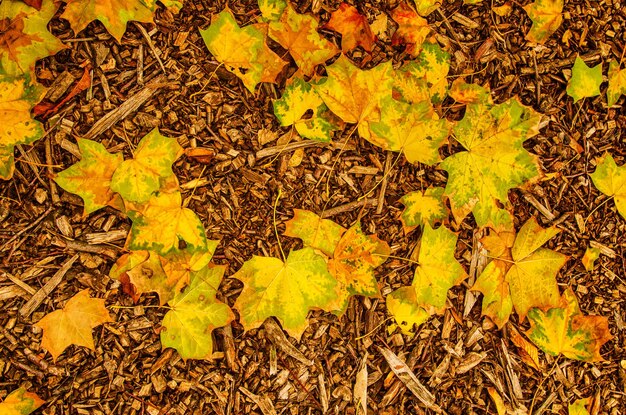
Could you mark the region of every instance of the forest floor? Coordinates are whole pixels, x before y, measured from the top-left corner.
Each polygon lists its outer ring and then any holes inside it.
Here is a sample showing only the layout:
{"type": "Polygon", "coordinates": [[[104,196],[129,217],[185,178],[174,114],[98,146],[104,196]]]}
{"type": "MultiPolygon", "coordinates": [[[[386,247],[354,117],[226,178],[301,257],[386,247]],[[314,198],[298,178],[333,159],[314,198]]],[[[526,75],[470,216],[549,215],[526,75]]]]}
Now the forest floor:
{"type": "MultiPolygon", "coordinates": [[[[472,6],[449,0],[427,19],[452,56],[451,76],[471,72],[468,81],[489,86],[497,103],[514,97],[546,116],[548,125],[524,147],[539,157],[548,179],[509,194],[518,226],[534,215],[542,225],[557,225],[563,231],[546,245],[570,258],[557,277],[562,289],[571,285],[585,313],[607,316],[613,338],[600,350],[605,362],[585,363],[542,355],[539,370],[525,364],[510,337],[510,326],[524,332],[529,323],[514,320],[501,331],[481,315],[480,296],[468,290],[477,274],[449,292],[449,310],[422,325],[413,339],[388,330],[389,319],[384,300],[353,297],[345,316],[311,311],[309,325],[300,342],[289,339],[314,364],[308,365],[288,355],[264,327],[246,332],[236,320],[231,328],[215,330],[216,359],[183,361],[173,349],[162,350],[158,334],[164,313],[155,294],[144,294],[136,305],[107,274],[122,252],[131,222],[110,207],[83,218],[81,199],[58,188],[50,177],[76,161],[75,137],[83,137],[100,118],[153,83],[147,101],[96,137],[110,149],[122,150],[157,125],[164,136],[176,137],[183,147],[200,146],[215,150],[211,161],[182,158],[173,166],[191,207],[202,219],[209,238],[221,241],[212,262],[228,266],[218,297],[232,306],[243,285],[230,276],[254,255],[279,255],[273,224],[273,203],[280,188],[282,195],[275,220],[280,233],[295,208],[325,213],[346,227],[360,219],[364,229],[389,243],[394,257],[376,270],[384,294],[411,282],[414,267],[406,261],[417,244],[419,232],[403,233],[399,198],[411,191],[445,185],[445,171],[409,162],[353,136],[340,157],[340,145],[316,144],[305,147],[302,162],[292,168],[293,151],[283,151],[275,139],[289,130],[278,126],[271,101],[281,96],[277,85],[263,83],[253,94],[211,57],[198,32],[226,5],[224,1],[192,0],[176,15],[160,10],[154,24],[143,24],[167,72],[165,77],[144,35],[131,23],[120,45],[96,22],[76,37],[65,20],[54,19],[49,28],[71,47],[39,63],[37,76],[44,85],[58,87],[68,73],[71,84],[83,76],[85,64],[101,75],[93,77],[91,87],[62,106],[47,122],[47,136],[32,146],[18,148],[14,179],[0,185],[0,270],[20,276],[20,284],[0,276],[0,396],[24,384],[46,401],[43,414],[261,414],[257,397],[269,398],[278,414],[357,414],[352,394],[360,364],[367,355],[367,402],[370,413],[387,415],[432,413],[395,377],[376,346],[388,347],[405,361],[447,414],[497,414],[488,390],[492,387],[517,414],[567,414],[567,405],[582,397],[592,397],[591,414],[626,415],[626,222],[591,182],[592,161],[608,150],[621,165],[626,158],[626,100],[608,109],[604,94],[575,104],[564,91],[577,53],[590,65],[622,57],[626,46],[626,8],[617,0],[565,1],[565,21],[545,45],[531,47],[524,38],[532,22],[516,1],[507,17],[494,14],[490,0],[472,6]],[[95,329],[96,351],[72,346],[55,362],[39,348],[41,333],[31,325],[85,287],[108,304],[115,321],[95,329]],[[19,315],[26,301],[75,254],[78,259],[29,317],[19,315]],[[586,271],[580,259],[591,241],[613,250],[614,256],[601,255],[593,272],[586,271]]],[[[372,55],[356,50],[349,55],[364,67],[405,57],[403,50],[390,46],[390,37],[380,36],[372,55]]],[[[457,258],[468,271],[479,232],[469,218],[452,229],[459,233],[457,258]]],[[[252,22],[260,15],[255,0],[228,3],[240,25],[252,22]]],[[[395,7],[398,2],[366,0],[357,6],[370,22],[395,7]]],[[[324,23],[340,2],[323,0],[316,14],[324,23]]],[[[445,115],[460,120],[462,108],[450,106],[445,115]]],[[[310,11],[311,0],[297,2],[299,12],[310,11]]],[[[285,252],[301,242],[284,238],[285,252]]],[[[338,43],[338,34],[323,32],[338,43]]]]}

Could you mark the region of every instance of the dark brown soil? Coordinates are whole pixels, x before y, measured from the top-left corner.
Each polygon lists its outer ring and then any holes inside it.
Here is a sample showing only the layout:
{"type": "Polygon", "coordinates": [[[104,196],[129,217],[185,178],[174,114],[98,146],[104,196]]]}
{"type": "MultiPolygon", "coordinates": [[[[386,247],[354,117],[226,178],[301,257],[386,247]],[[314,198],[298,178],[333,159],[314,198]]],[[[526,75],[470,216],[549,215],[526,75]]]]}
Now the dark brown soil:
{"type": "MultiPolygon", "coordinates": [[[[324,312],[311,312],[310,325],[300,342],[290,339],[315,364],[308,366],[284,353],[264,328],[244,332],[236,321],[230,329],[216,329],[217,360],[184,362],[173,349],[162,350],[159,338],[160,322],[166,310],[158,307],[157,295],[143,295],[137,306],[107,274],[122,250],[130,222],[121,214],[108,208],[82,218],[82,200],[56,187],[50,176],[78,160],[72,152],[76,137],[84,136],[98,119],[127,100],[163,73],[143,35],[132,23],[120,45],[96,22],[75,36],[64,20],[54,19],[50,29],[71,47],[39,63],[40,82],[53,86],[65,70],[78,80],[87,61],[94,68],[93,87],[67,102],[47,123],[48,136],[31,147],[18,148],[15,177],[0,185],[0,270],[19,278],[33,292],[39,290],[67,259],[78,253],[78,261],[28,319],[18,313],[31,295],[0,273],[0,398],[22,385],[46,399],[43,414],[262,414],[248,392],[270,399],[279,414],[356,414],[352,391],[360,363],[367,352],[369,412],[376,414],[431,414],[393,374],[376,346],[387,346],[406,361],[448,414],[497,414],[487,390],[494,387],[507,404],[537,414],[567,414],[567,405],[580,397],[592,397],[591,414],[626,415],[626,222],[590,181],[595,158],[608,150],[621,166],[626,160],[626,96],[607,109],[605,94],[576,104],[565,93],[569,71],[578,53],[591,65],[621,58],[626,47],[626,7],[618,1],[566,1],[564,23],[544,46],[532,47],[523,39],[532,24],[518,2],[506,18],[491,12],[492,1],[470,6],[451,0],[427,18],[452,57],[452,76],[472,72],[467,81],[490,85],[497,103],[515,96],[550,118],[542,133],[528,142],[527,149],[540,157],[547,178],[526,191],[510,191],[518,226],[533,215],[544,225],[557,224],[562,231],[548,246],[569,256],[558,282],[573,288],[585,313],[607,316],[613,338],[601,349],[605,362],[590,364],[542,355],[542,371],[524,364],[507,328],[500,331],[480,316],[480,300],[468,292],[471,281],[451,291],[447,313],[424,324],[413,339],[389,331],[384,300],[352,298],[347,314],[340,318],[324,312]],[[95,329],[96,352],[72,345],[55,363],[40,347],[40,333],[32,324],[86,287],[108,303],[115,322],[95,329]],[[616,251],[615,257],[601,256],[593,273],[585,271],[580,259],[591,240],[616,251]],[[95,234],[105,233],[105,240],[93,244],[95,234]],[[109,51],[113,61],[99,59],[109,51]],[[144,70],[137,71],[141,53],[144,70]]],[[[261,158],[256,153],[277,143],[259,144],[258,133],[265,128],[283,134],[273,114],[271,99],[279,98],[281,85],[262,84],[254,95],[215,62],[198,34],[225,5],[225,1],[189,0],[178,16],[159,10],[155,25],[144,23],[168,73],[159,89],[137,110],[96,138],[119,152],[157,125],[163,134],[178,138],[181,145],[209,147],[217,154],[207,165],[183,157],[175,166],[181,185],[200,178],[189,206],[201,216],[210,238],[222,240],[213,261],[229,266],[220,296],[232,306],[243,285],[230,277],[251,255],[279,255],[272,222],[273,202],[282,188],[277,218],[279,232],[295,207],[319,212],[357,201],[365,195],[369,201],[332,217],[346,227],[360,219],[364,229],[388,242],[395,257],[408,257],[419,239],[419,232],[402,234],[400,198],[407,192],[445,183],[445,171],[410,163],[354,137],[339,159],[339,146],[307,146],[302,164],[289,168],[292,151],[261,158]],[[380,214],[376,206],[386,165],[391,165],[380,214]],[[378,168],[376,175],[352,174],[353,166],[378,168]],[[332,175],[324,174],[337,161],[332,175]]],[[[411,281],[413,269],[408,262],[393,258],[377,271],[384,294],[411,281]]],[[[352,57],[367,67],[392,59],[396,62],[409,58],[386,39],[380,39],[371,57],[357,50],[352,57]]],[[[469,218],[459,226],[459,259],[468,269],[478,232],[469,218]]],[[[228,3],[241,24],[251,23],[259,14],[255,0],[228,3]]],[[[388,13],[399,2],[368,0],[357,5],[371,21],[380,13],[388,13]]],[[[339,1],[301,0],[296,7],[303,13],[320,2],[319,18],[325,22],[339,1]]],[[[449,118],[459,119],[463,109],[443,106],[449,118]]],[[[283,238],[284,250],[297,246],[297,239],[283,238]]],[[[529,325],[512,322],[521,332],[529,325]]],[[[331,32],[323,32],[338,43],[340,39],[331,32]]],[[[348,129],[335,138],[346,138],[348,129]]]]}

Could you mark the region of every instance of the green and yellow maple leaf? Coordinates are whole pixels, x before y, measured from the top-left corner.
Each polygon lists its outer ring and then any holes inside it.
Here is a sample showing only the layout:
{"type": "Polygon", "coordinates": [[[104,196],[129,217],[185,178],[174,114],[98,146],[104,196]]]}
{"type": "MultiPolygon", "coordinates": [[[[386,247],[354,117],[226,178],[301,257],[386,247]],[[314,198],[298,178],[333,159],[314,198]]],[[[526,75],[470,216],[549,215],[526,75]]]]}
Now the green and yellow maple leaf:
{"type": "Polygon", "coordinates": [[[441,0],[412,0],[415,6],[418,13],[422,16],[427,16],[441,6],[441,0]]]}
{"type": "Polygon", "coordinates": [[[617,101],[621,95],[626,94],[626,68],[620,70],[620,65],[617,61],[613,61],[609,63],[608,78],[607,101],[609,107],[613,106],[617,101]]]}
{"type": "Polygon", "coordinates": [[[163,317],[162,326],[166,329],[160,332],[161,343],[163,348],[170,347],[176,349],[183,359],[211,359],[213,351],[212,332],[215,328],[227,325],[234,319],[234,315],[228,306],[216,298],[216,294],[224,273],[225,266],[206,266],[200,270],[193,273],[191,277],[190,284],[183,292],[177,292],[173,299],[169,301],[170,311],[163,317]]]}
{"type": "Polygon", "coordinates": [[[399,201],[406,207],[401,215],[404,230],[406,234],[419,226],[427,224],[434,227],[437,222],[441,222],[447,218],[448,213],[443,201],[443,197],[444,189],[440,187],[427,188],[424,192],[419,191],[411,192],[403,196],[399,201]]]}
{"type": "Polygon", "coordinates": [[[85,139],[78,138],[77,142],[81,155],[81,160],[55,176],[55,182],[66,191],[79,195],[84,201],[84,216],[106,206],[118,208],[122,206],[121,197],[111,189],[111,180],[115,171],[124,162],[122,153],[110,154],[101,143],[85,139]]]}
{"type": "Polygon", "coordinates": [[[586,407],[590,402],[590,398],[583,398],[577,400],[572,404],[568,405],[568,415],[589,415],[589,413],[586,407]]]}
{"type": "Polygon", "coordinates": [[[332,138],[332,133],[338,128],[333,121],[331,113],[311,84],[298,77],[294,77],[286,86],[283,91],[281,98],[273,102],[274,113],[278,120],[281,126],[288,126],[293,125],[298,133],[302,137],[318,141],[329,142],[332,138]],[[313,115],[309,118],[304,117],[311,111],[313,115]]]}
{"type": "Polygon", "coordinates": [[[113,321],[106,308],[104,299],[90,298],[88,288],[76,294],[68,301],[63,309],[54,311],[46,315],[34,325],[44,330],[40,347],[50,352],[54,361],[71,344],[83,346],[95,351],[92,329],[102,324],[113,321]]]}
{"type": "Polygon", "coordinates": [[[143,137],[136,148],[132,159],[125,160],[115,170],[111,179],[110,186],[113,191],[119,193],[125,201],[141,203],[148,201],[155,192],[160,189],[164,181],[173,176],[172,164],[184,152],[175,139],[162,136],[157,127],[143,137]]]}
{"type": "Polygon", "coordinates": [[[328,256],[332,257],[346,230],[345,228],[331,220],[324,219],[312,212],[300,209],[294,209],[294,217],[285,223],[286,228],[283,234],[286,236],[298,238],[302,240],[304,245],[319,250],[328,256]]]}
{"type": "Polygon", "coordinates": [[[44,0],[41,10],[33,8],[18,0],[5,0],[0,3],[0,75],[12,77],[27,76],[34,81],[35,77],[34,71],[36,61],[47,56],[52,55],[64,48],[63,44],[47,30],[47,25],[54,15],[56,11],[55,3],[51,0],[44,0]]]}
{"type": "Polygon", "coordinates": [[[529,16],[533,23],[530,30],[526,35],[526,39],[532,42],[541,44],[545,43],[550,36],[559,28],[563,20],[562,12],[564,4],[564,0],[538,0],[523,7],[526,12],[529,16]]]}
{"type": "Polygon", "coordinates": [[[375,235],[367,235],[362,232],[359,222],[345,232],[336,247],[332,258],[328,263],[329,272],[339,281],[339,312],[344,312],[348,304],[348,298],[352,295],[361,295],[371,297],[380,297],[380,292],[374,270],[385,262],[390,254],[390,249],[387,243],[381,240],[375,235]]]}
{"type": "Polygon", "coordinates": [[[431,29],[426,19],[422,18],[414,9],[404,2],[391,11],[391,17],[399,26],[392,37],[392,45],[406,45],[406,52],[413,56],[417,56],[421,49],[422,45],[431,33],[431,29]]]}
{"type": "Polygon", "coordinates": [[[419,249],[417,265],[411,286],[398,289],[387,296],[387,307],[401,329],[406,334],[412,334],[414,324],[418,325],[427,320],[429,316],[442,313],[445,309],[448,290],[461,282],[468,276],[454,256],[456,249],[457,235],[443,226],[434,230],[429,225],[425,225],[419,249]]]}
{"type": "Polygon", "coordinates": [[[445,97],[448,89],[448,82],[447,77],[450,67],[450,55],[437,44],[431,43],[423,43],[422,49],[417,58],[404,65],[398,70],[395,73],[393,88],[399,95],[400,100],[410,103],[416,103],[424,101],[431,101],[434,103],[441,103],[445,97]]]}
{"type": "Polygon", "coordinates": [[[357,124],[359,134],[366,139],[370,138],[369,123],[380,121],[380,108],[383,98],[391,95],[392,75],[391,61],[381,64],[369,70],[360,70],[342,54],[333,64],[327,67],[328,76],[324,82],[314,85],[314,89],[320,96],[329,109],[346,123],[357,124]]]}
{"type": "Polygon", "coordinates": [[[136,295],[132,300],[137,301],[141,293],[156,292],[162,305],[168,302],[189,283],[192,274],[206,267],[209,263],[217,246],[218,241],[207,241],[207,249],[192,252],[187,249],[176,249],[163,256],[153,252],[142,250],[133,250],[119,258],[111,269],[109,275],[113,278],[123,281],[122,277],[124,273],[133,287],[136,295]]]}
{"type": "Polygon", "coordinates": [[[444,194],[449,197],[452,212],[456,220],[460,223],[471,211],[479,227],[488,226],[502,228],[511,227],[512,218],[508,213],[498,207],[497,203],[508,205],[508,191],[541,176],[540,169],[537,157],[531,154],[522,145],[529,138],[538,135],[541,116],[531,108],[523,106],[515,98],[494,106],[487,95],[476,94],[477,101],[468,104],[463,119],[456,124],[453,130],[456,139],[465,150],[452,155],[441,162],[441,167],[448,172],[448,180],[444,194]]]}
{"type": "Polygon", "coordinates": [[[482,240],[491,257],[495,259],[487,265],[471,289],[483,293],[483,314],[491,318],[498,327],[504,327],[514,307],[522,322],[531,308],[547,309],[559,305],[559,294],[556,278],[557,273],[567,260],[567,256],[541,246],[560,232],[556,227],[542,228],[532,217],[521,228],[516,236],[513,232],[503,231],[499,233],[494,232],[482,240]]]}
{"type": "Polygon", "coordinates": [[[34,393],[27,391],[24,387],[20,387],[9,394],[0,404],[0,414],[7,415],[29,415],[46,402],[34,393]]]}
{"type": "Polygon", "coordinates": [[[199,30],[205,44],[214,57],[231,72],[241,79],[248,90],[253,93],[257,84],[261,82],[275,82],[276,78],[287,63],[269,49],[265,42],[265,29],[257,25],[251,25],[240,28],[231,12],[227,9],[213,16],[211,24],[206,30],[199,30]]]}
{"type": "Polygon", "coordinates": [[[368,52],[372,52],[376,38],[372,30],[366,17],[361,14],[355,7],[347,3],[343,2],[338,9],[332,12],[331,17],[325,28],[333,30],[341,34],[342,38],[341,43],[343,52],[347,52],[359,46],[368,52]]]}
{"type": "Polygon", "coordinates": [[[182,206],[182,197],[180,192],[160,193],[152,197],[142,208],[140,212],[130,211],[129,216],[133,222],[128,241],[128,247],[132,250],[146,250],[153,251],[163,256],[178,249],[182,242],[192,252],[198,251],[202,252],[207,250],[207,242],[204,227],[196,214],[191,210],[182,206]]]}
{"type": "Polygon", "coordinates": [[[608,320],[601,316],[586,316],[581,313],[576,296],[569,287],[563,294],[556,306],[545,311],[534,307],[528,315],[531,326],[526,333],[530,340],[546,353],[555,356],[562,354],[567,358],[578,360],[594,362],[603,360],[599,352],[602,345],[612,338],[608,328],[608,320]]]}
{"type": "Polygon", "coordinates": [[[307,76],[313,73],[317,65],[322,64],[337,54],[339,50],[334,44],[323,37],[317,31],[318,23],[317,19],[312,16],[297,13],[289,4],[285,9],[280,19],[269,23],[268,35],[288,51],[302,72],[307,76]]]}
{"type": "Polygon", "coordinates": [[[30,144],[43,136],[43,129],[41,124],[33,118],[30,111],[32,106],[41,96],[41,88],[31,84],[26,77],[11,78],[5,77],[0,77],[0,179],[8,180],[12,177],[14,170],[14,146],[21,144],[30,144]]]}
{"type": "Polygon", "coordinates": [[[626,165],[618,166],[611,155],[608,153],[596,161],[596,169],[590,176],[595,186],[604,194],[614,199],[617,210],[622,217],[626,218],[626,165]]]}
{"type": "Polygon", "coordinates": [[[408,161],[412,163],[420,162],[428,165],[432,165],[440,161],[439,148],[450,134],[447,121],[438,117],[428,100],[413,104],[409,104],[386,97],[381,103],[380,121],[370,123],[370,129],[372,133],[368,141],[385,149],[403,153],[408,161]]]}
{"type": "Polygon", "coordinates": [[[116,40],[120,42],[126,30],[128,21],[147,22],[152,22],[155,1],[133,0],[65,0],[67,4],[64,11],[60,17],[69,21],[75,33],[77,33],[85,29],[88,24],[95,20],[99,20],[116,40]]]}
{"type": "Polygon", "coordinates": [[[320,309],[333,312],[337,296],[337,280],[328,272],[326,259],[311,248],[305,248],[301,250],[291,251],[285,262],[277,258],[255,256],[244,264],[232,277],[241,280],[245,285],[233,308],[239,311],[241,323],[246,331],[261,325],[266,318],[273,316],[278,318],[285,330],[292,336],[299,339],[307,326],[307,315],[310,309],[320,309]]]}
{"type": "Polygon", "coordinates": [[[577,55],[572,71],[572,75],[568,83],[566,90],[568,95],[574,99],[574,103],[585,97],[593,97],[601,94],[599,88],[603,80],[602,75],[602,63],[599,64],[594,67],[590,67],[577,55]]]}
{"type": "Polygon", "coordinates": [[[258,0],[258,5],[262,15],[263,19],[267,21],[275,21],[279,20],[283,13],[286,7],[288,6],[286,0],[258,0]]]}

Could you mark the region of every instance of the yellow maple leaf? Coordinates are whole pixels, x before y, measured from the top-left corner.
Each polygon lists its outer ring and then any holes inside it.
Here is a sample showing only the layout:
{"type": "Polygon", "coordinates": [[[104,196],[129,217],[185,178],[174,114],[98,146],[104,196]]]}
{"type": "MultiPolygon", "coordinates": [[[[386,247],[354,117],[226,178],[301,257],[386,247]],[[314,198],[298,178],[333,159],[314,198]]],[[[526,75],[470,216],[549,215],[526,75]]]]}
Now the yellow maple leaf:
{"type": "Polygon", "coordinates": [[[620,70],[620,65],[617,61],[612,61],[609,65],[608,77],[607,98],[607,104],[612,107],[617,101],[622,94],[626,94],[626,68],[620,70]]]}
{"type": "Polygon", "coordinates": [[[371,136],[368,123],[380,120],[380,111],[381,101],[387,96],[391,95],[392,71],[391,61],[379,65],[369,70],[358,69],[346,56],[342,55],[333,64],[327,67],[328,77],[325,81],[313,86],[328,108],[346,123],[356,124],[361,137],[367,139],[371,136]]]}
{"type": "Polygon", "coordinates": [[[14,147],[19,144],[28,144],[40,138],[43,134],[43,129],[40,123],[33,118],[30,111],[32,104],[41,96],[39,88],[29,83],[26,78],[6,78],[0,78],[0,179],[8,180],[12,177],[14,170],[14,147]]]}
{"type": "Polygon", "coordinates": [[[42,348],[49,351],[55,361],[62,352],[69,346],[73,344],[95,350],[92,329],[102,324],[113,321],[105,307],[105,299],[90,298],[88,288],[76,294],[68,301],[63,309],[54,311],[46,315],[34,325],[43,330],[41,345],[42,348]]]}
{"type": "Polygon", "coordinates": [[[607,153],[596,161],[596,170],[590,175],[594,184],[601,192],[610,197],[613,197],[617,210],[622,217],[626,218],[626,165],[618,166],[612,156],[607,153]]]}
{"type": "Polygon", "coordinates": [[[251,25],[240,28],[231,12],[227,9],[213,16],[211,24],[207,29],[199,31],[207,47],[214,57],[231,72],[241,79],[248,90],[253,93],[257,84],[261,82],[275,82],[277,76],[287,63],[269,49],[265,42],[265,27],[261,25],[251,25]]]}
{"type": "Polygon", "coordinates": [[[39,396],[32,392],[28,392],[24,387],[20,387],[9,394],[0,404],[0,414],[5,415],[27,415],[33,412],[38,408],[45,403],[39,396]]]}
{"type": "Polygon", "coordinates": [[[526,40],[542,44],[559,28],[563,20],[562,13],[564,2],[563,0],[539,0],[523,7],[526,12],[532,20],[533,24],[529,32],[526,36],[526,40]]]}

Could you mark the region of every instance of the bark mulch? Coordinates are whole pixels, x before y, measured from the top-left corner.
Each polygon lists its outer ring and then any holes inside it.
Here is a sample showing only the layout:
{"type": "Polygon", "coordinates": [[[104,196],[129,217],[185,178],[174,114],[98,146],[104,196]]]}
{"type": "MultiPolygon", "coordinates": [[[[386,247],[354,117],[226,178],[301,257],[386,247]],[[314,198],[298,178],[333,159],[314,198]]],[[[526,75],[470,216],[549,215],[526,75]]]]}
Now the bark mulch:
{"type": "MultiPolygon", "coordinates": [[[[82,200],[57,188],[50,176],[77,161],[76,137],[98,138],[111,151],[124,151],[155,126],[187,147],[207,147],[216,153],[208,160],[183,159],[174,166],[191,207],[203,219],[209,238],[222,240],[213,261],[228,266],[220,297],[232,306],[243,286],[230,276],[252,255],[279,255],[273,230],[272,205],[280,188],[283,194],[276,213],[279,232],[295,207],[321,212],[347,227],[359,219],[365,229],[391,244],[394,257],[408,257],[419,239],[418,231],[404,235],[399,218],[402,207],[398,200],[407,192],[445,183],[445,171],[410,163],[353,136],[338,159],[347,131],[337,137],[340,144],[305,144],[302,164],[291,168],[289,162],[300,142],[283,150],[278,143],[288,130],[278,126],[270,101],[280,96],[278,85],[262,84],[254,95],[212,59],[197,31],[225,6],[225,1],[193,0],[176,16],[160,9],[155,24],[130,25],[122,43],[118,45],[97,21],[76,36],[64,20],[54,19],[50,29],[71,47],[39,63],[39,80],[63,97],[90,64],[93,85],[61,107],[47,122],[47,136],[32,147],[18,147],[15,178],[0,185],[0,397],[23,384],[46,400],[43,414],[260,414],[264,398],[271,400],[278,414],[357,414],[353,398],[356,375],[366,356],[369,413],[390,415],[431,413],[395,378],[377,346],[387,347],[403,359],[435,396],[437,404],[450,414],[497,414],[487,388],[493,388],[519,414],[567,414],[567,405],[580,397],[592,397],[591,414],[626,415],[626,222],[616,211],[614,203],[598,192],[589,178],[594,158],[609,150],[622,164],[626,156],[626,108],[624,97],[610,110],[603,95],[574,105],[564,90],[577,53],[591,65],[623,56],[626,45],[626,7],[617,0],[566,1],[564,23],[544,46],[530,47],[524,38],[532,23],[521,7],[530,1],[514,2],[512,12],[503,18],[490,11],[500,0],[465,6],[460,0],[448,1],[427,19],[453,56],[452,76],[471,71],[470,81],[491,86],[497,103],[514,96],[548,116],[550,122],[526,147],[539,156],[548,177],[527,190],[510,191],[518,226],[533,215],[544,225],[557,224],[562,232],[547,245],[569,256],[558,282],[573,287],[585,313],[607,316],[613,338],[600,350],[606,361],[590,364],[542,355],[541,371],[524,364],[511,338],[511,327],[524,331],[529,324],[514,321],[501,332],[480,315],[480,299],[468,290],[482,265],[475,263],[478,232],[469,219],[460,225],[458,257],[470,272],[470,280],[451,291],[446,315],[430,319],[412,339],[387,330],[389,323],[383,299],[352,298],[347,314],[340,318],[324,312],[311,312],[310,325],[299,344],[268,325],[244,333],[239,323],[216,331],[217,358],[212,361],[183,361],[173,349],[161,350],[158,326],[165,312],[155,295],[144,295],[136,306],[107,273],[121,252],[131,223],[119,213],[108,208],[82,218],[82,200]],[[32,324],[86,287],[105,299],[116,322],[95,329],[96,352],[72,346],[55,362],[40,349],[40,333],[32,324]],[[580,260],[590,242],[606,248],[594,271],[586,272],[580,260]],[[304,356],[288,351],[292,343],[304,356]],[[45,294],[30,300],[45,285],[45,294]],[[386,175],[385,186],[376,186],[386,175]]],[[[408,262],[393,258],[378,270],[384,294],[411,282],[413,269],[408,262]]],[[[408,57],[382,36],[371,57],[356,51],[350,56],[367,67],[392,59],[397,62],[408,57]]],[[[299,0],[297,10],[313,11],[325,22],[340,2],[332,0],[299,0]]],[[[255,20],[259,13],[254,0],[228,3],[241,25],[255,20]]],[[[399,2],[367,0],[357,6],[371,20],[395,7],[399,2]]],[[[463,110],[450,105],[446,116],[459,120],[463,110]]],[[[298,240],[283,238],[284,250],[298,246],[298,240]]]]}

